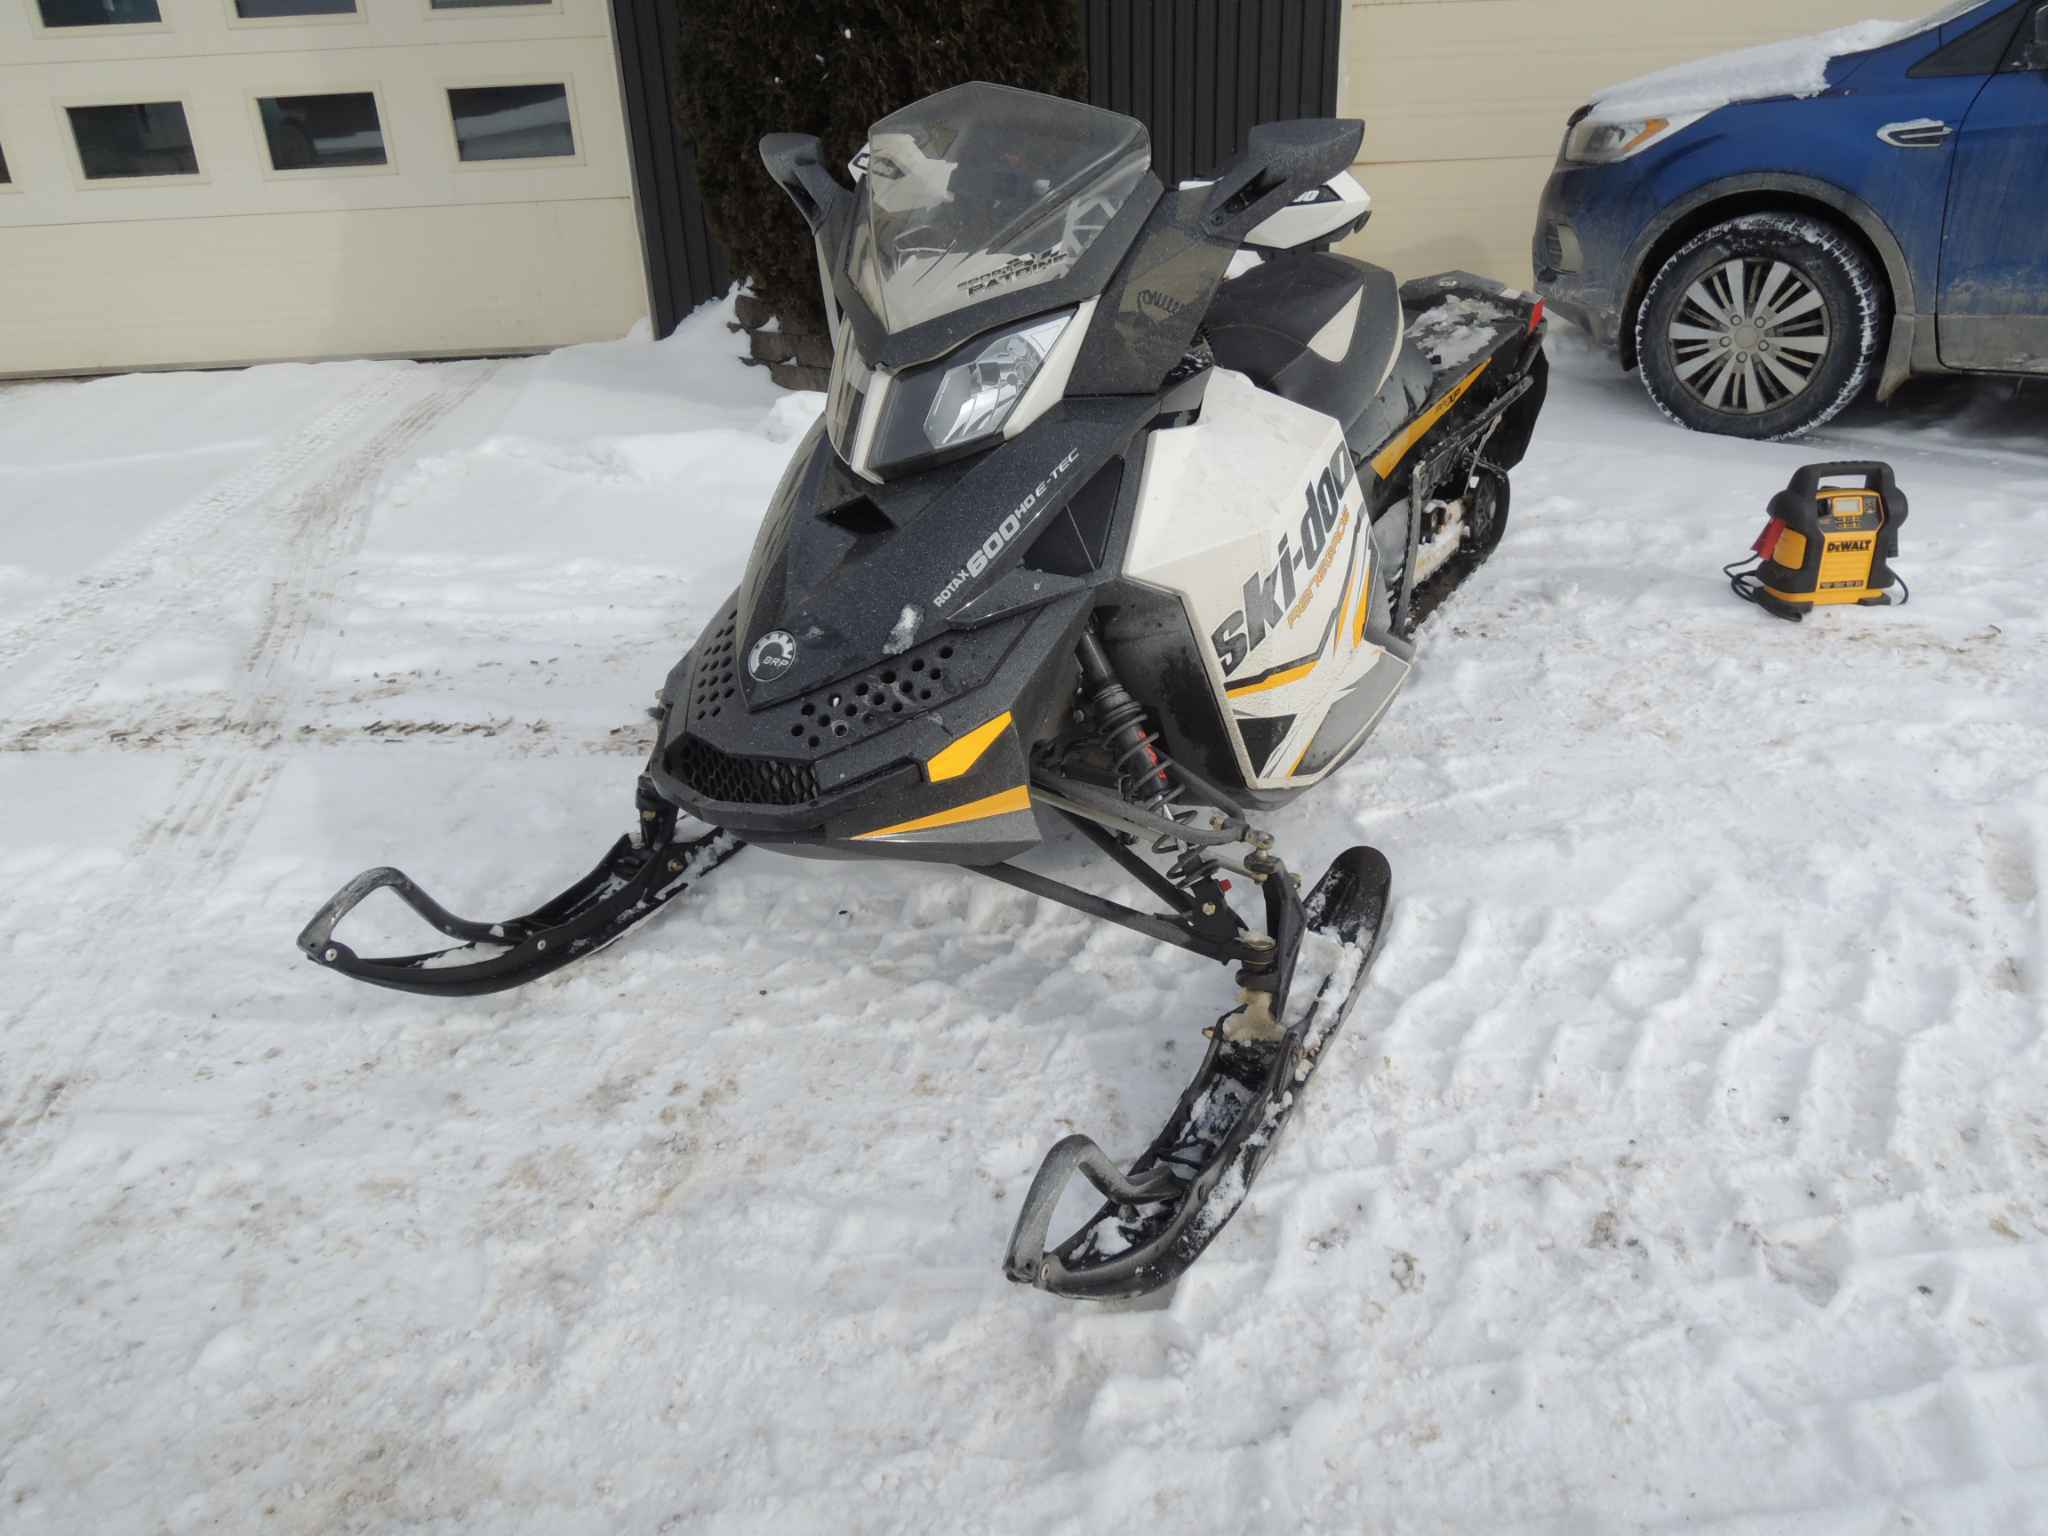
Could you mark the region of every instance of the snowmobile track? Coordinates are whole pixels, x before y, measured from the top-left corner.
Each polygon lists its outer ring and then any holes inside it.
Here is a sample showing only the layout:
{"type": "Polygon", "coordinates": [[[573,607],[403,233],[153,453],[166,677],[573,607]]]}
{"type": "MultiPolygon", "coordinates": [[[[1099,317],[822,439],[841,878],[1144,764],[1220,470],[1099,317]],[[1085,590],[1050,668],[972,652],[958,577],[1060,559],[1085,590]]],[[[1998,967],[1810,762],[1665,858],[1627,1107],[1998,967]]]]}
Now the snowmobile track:
{"type": "Polygon", "coordinates": [[[14,682],[0,697],[18,734],[81,709],[123,658],[182,631],[227,632],[243,627],[236,604],[267,583],[271,591],[250,646],[252,697],[274,685],[277,665],[295,649],[292,638],[306,632],[324,564],[364,532],[360,513],[376,479],[414,440],[476,390],[495,365],[414,366],[372,378],[267,454],[203,494],[78,579],[65,595],[0,629],[0,673],[14,682]],[[95,634],[87,648],[65,652],[66,635],[95,634]]]}

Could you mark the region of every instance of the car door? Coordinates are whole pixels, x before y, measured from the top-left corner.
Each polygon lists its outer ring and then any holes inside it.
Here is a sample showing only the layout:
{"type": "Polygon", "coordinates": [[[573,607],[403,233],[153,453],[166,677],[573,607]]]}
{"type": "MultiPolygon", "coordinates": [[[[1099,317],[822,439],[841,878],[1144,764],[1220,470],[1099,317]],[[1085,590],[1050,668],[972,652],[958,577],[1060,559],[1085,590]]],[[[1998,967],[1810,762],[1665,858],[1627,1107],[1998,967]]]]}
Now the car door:
{"type": "Polygon", "coordinates": [[[1989,80],[1965,118],[1957,139],[1940,265],[1938,334],[1941,361],[1952,368],[2015,373],[2048,373],[2048,221],[2042,210],[2048,192],[2048,2],[2028,5],[1998,72],[1989,80]]]}

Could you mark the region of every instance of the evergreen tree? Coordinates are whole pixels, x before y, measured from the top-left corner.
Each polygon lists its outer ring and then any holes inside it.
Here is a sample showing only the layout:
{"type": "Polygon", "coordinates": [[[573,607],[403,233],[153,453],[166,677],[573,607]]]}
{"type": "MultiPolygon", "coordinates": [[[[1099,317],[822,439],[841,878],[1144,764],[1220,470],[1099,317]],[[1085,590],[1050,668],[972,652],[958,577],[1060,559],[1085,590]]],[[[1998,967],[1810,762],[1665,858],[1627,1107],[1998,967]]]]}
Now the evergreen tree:
{"type": "Polygon", "coordinates": [[[711,228],[725,245],[735,274],[744,275],[789,329],[816,332],[824,325],[809,229],[759,163],[758,140],[773,131],[811,132],[821,139],[826,162],[841,178],[873,122],[908,103],[958,83],[980,80],[1084,98],[1086,81],[1075,0],[675,0],[681,9],[678,123],[695,148],[698,178],[711,228]]]}

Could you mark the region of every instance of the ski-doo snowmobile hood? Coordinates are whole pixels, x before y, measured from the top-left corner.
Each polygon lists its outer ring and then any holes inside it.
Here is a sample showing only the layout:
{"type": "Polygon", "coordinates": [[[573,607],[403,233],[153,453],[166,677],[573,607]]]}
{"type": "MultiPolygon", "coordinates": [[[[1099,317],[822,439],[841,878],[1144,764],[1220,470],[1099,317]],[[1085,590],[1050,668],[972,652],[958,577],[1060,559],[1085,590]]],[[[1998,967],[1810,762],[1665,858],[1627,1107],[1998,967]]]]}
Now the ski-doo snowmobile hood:
{"type": "MultiPolygon", "coordinates": [[[[670,677],[656,777],[663,791],[698,814],[762,840],[873,851],[870,833],[1015,791],[1021,811],[1029,750],[1071,689],[1071,650],[1137,493],[1124,456],[1157,405],[1150,397],[1061,401],[1031,432],[993,452],[874,487],[847,470],[818,425],[800,448],[768,512],[738,591],[670,677]],[[900,793],[878,793],[877,780],[901,776],[900,793]]],[[[1027,815],[945,823],[957,831],[919,838],[937,856],[978,863],[962,846],[983,844],[991,862],[1037,840],[1027,815]]]]}

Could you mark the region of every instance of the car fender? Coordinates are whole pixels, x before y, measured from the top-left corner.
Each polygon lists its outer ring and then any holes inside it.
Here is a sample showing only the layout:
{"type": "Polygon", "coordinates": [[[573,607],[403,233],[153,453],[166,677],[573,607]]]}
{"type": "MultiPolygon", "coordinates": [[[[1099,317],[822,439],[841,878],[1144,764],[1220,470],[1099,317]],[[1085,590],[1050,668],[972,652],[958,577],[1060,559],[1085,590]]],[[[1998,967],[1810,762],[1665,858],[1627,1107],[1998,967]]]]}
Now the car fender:
{"type": "Polygon", "coordinates": [[[1851,221],[1880,256],[1893,300],[1894,315],[1877,397],[1885,401],[1915,372],[1941,371],[1933,356],[1932,325],[1927,327],[1926,345],[1921,345],[1919,296],[1902,246],[1883,219],[1861,199],[1831,183],[1795,173],[1761,172],[1730,176],[1702,185],[1667,205],[1637,236],[1623,269],[1631,274],[1622,321],[1624,332],[1630,332],[1650,275],[1645,269],[1649,255],[1676,227],[1719,201],[1739,200],[1752,204],[1759,193],[1783,193],[1826,206],[1851,221]],[[1916,351],[1927,354],[1916,361],[1916,351]]]}

